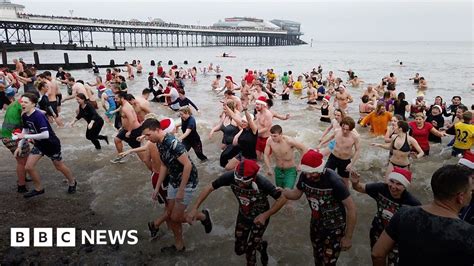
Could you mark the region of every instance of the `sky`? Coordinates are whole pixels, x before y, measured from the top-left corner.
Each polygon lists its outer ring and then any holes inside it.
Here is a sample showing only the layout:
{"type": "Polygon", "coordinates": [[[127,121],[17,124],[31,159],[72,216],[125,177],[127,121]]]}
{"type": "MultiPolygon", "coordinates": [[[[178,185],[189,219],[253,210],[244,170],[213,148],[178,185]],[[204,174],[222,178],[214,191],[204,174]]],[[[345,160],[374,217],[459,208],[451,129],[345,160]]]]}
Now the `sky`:
{"type": "Polygon", "coordinates": [[[277,18],[296,21],[301,23],[302,39],[308,41],[368,41],[464,41],[473,42],[474,8],[473,1],[448,0],[444,1],[428,0],[411,1],[405,0],[392,1],[388,0],[354,1],[333,0],[329,1],[319,1],[239,0],[230,1],[226,0],[217,1],[161,0],[134,0],[104,0],[100,1],[80,0],[42,1],[38,0],[13,0],[10,2],[24,5],[26,13],[69,16],[72,9],[73,16],[129,20],[136,19],[143,21],[148,21],[153,18],[160,18],[167,22],[202,25],[210,25],[227,17],[238,16],[254,17],[269,20],[277,18]]]}

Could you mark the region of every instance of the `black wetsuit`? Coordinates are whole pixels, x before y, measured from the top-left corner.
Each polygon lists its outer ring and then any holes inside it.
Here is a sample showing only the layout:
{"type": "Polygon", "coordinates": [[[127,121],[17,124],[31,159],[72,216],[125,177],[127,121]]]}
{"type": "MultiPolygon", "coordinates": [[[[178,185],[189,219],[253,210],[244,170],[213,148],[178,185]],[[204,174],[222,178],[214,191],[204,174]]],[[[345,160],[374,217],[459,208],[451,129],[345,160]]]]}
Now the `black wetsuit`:
{"type": "MultiPolygon", "coordinates": [[[[436,126],[433,125],[434,128],[438,130],[440,128],[444,127],[444,119],[442,115],[443,114],[441,114],[434,116],[430,113],[428,113],[428,115],[426,119],[426,122],[428,122],[432,123],[432,121],[436,121],[436,126]]],[[[429,136],[429,140],[430,142],[441,143],[442,141],[441,137],[439,137],[430,132],[429,136]]]]}
{"type": "Polygon", "coordinates": [[[85,108],[79,107],[79,112],[76,118],[78,120],[82,118],[86,120],[88,125],[93,119],[94,122],[92,128],[87,127],[86,134],[86,138],[91,141],[94,145],[96,149],[101,149],[101,144],[100,146],[99,140],[106,140],[107,138],[105,135],[99,135],[104,123],[104,120],[98,114],[95,109],[90,103],[86,103],[85,108]]]}

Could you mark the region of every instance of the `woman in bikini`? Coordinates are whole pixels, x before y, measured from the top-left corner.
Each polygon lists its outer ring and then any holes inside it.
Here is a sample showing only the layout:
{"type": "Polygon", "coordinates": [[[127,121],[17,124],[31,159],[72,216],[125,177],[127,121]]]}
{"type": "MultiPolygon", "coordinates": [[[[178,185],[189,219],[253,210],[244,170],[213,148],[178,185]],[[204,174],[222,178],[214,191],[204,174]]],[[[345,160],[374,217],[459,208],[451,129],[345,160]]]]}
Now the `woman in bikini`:
{"type": "Polygon", "coordinates": [[[409,136],[408,132],[410,128],[406,121],[401,120],[396,123],[393,128],[394,129],[394,133],[391,138],[391,142],[383,144],[375,143],[370,144],[376,147],[380,147],[386,149],[390,151],[389,161],[385,177],[387,178],[388,174],[392,172],[394,167],[406,168],[409,169],[410,167],[410,156],[412,153],[412,146],[416,153],[412,155],[418,159],[424,156],[424,153],[418,143],[413,137],[409,136]]]}

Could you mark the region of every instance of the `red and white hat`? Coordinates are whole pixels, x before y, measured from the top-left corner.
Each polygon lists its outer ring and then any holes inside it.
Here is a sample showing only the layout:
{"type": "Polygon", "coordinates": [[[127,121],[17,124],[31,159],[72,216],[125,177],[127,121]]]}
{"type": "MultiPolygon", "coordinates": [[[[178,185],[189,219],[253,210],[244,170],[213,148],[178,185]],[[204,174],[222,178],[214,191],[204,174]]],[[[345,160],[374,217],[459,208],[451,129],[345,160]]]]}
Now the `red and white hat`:
{"type": "Polygon", "coordinates": [[[233,80],[232,76],[227,76],[224,78],[230,81],[234,84],[237,85],[233,80]]]}
{"type": "Polygon", "coordinates": [[[325,97],[324,95],[323,101],[325,101],[330,102],[331,96],[330,95],[326,95],[325,97]]]}
{"type": "Polygon", "coordinates": [[[394,167],[393,171],[389,174],[388,179],[390,180],[394,180],[400,182],[405,188],[409,186],[412,180],[412,173],[408,170],[402,168],[396,167],[394,167]]]}
{"type": "Polygon", "coordinates": [[[164,131],[166,133],[173,133],[173,132],[175,128],[175,124],[173,119],[169,118],[165,118],[160,121],[160,129],[164,131]]]}
{"type": "Polygon", "coordinates": [[[240,177],[244,180],[248,180],[252,179],[251,185],[254,190],[258,193],[259,191],[258,186],[255,181],[255,179],[260,168],[256,161],[248,159],[244,159],[239,162],[240,163],[236,166],[234,174],[236,177],[240,177]]]}
{"type": "Polygon", "coordinates": [[[238,164],[237,165],[235,169],[235,172],[238,176],[243,177],[247,180],[252,178],[256,176],[260,168],[256,161],[248,159],[244,159],[238,164]]]}
{"type": "Polygon", "coordinates": [[[463,158],[460,159],[458,163],[461,165],[463,165],[473,170],[474,170],[474,154],[470,151],[469,150],[464,152],[463,158]]]}
{"type": "Polygon", "coordinates": [[[310,149],[302,156],[301,161],[301,171],[309,173],[322,173],[325,167],[325,163],[323,159],[323,155],[318,151],[310,149]]]}
{"type": "Polygon", "coordinates": [[[267,100],[265,96],[260,96],[256,101],[256,103],[261,104],[267,106],[267,102],[266,102],[267,100]]]}

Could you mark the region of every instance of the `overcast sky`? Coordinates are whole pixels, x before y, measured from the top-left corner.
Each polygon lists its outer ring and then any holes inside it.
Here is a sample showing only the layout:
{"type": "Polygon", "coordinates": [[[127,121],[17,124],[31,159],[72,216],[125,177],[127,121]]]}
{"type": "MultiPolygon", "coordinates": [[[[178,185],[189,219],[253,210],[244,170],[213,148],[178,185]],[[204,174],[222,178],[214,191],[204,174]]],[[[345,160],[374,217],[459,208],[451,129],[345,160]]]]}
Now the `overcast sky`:
{"type": "Polygon", "coordinates": [[[12,0],[12,2],[25,5],[27,13],[69,16],[69,10],[73,10],[73,16],[118,19],[138,19],[146,22],[151,18],[160,18],[167,22],[190,24],[210,25],[225,17],[240,16],[254,17],[269,20],[276,18],[298,21],[302,24],[303,38],[308,41],[312,38],[316,41],[468,41],[473,42],[473,1],[462,1],[454,0],[438,1],[434,0],[414,1],[401,0],[397,1],[376,0],[366,1],[280,1],[276,0],[244,1],[199,1],[167,0],[143,1],[121,0],[115,1],[105,0],[66,0],[56,1],[12,0]]]}

